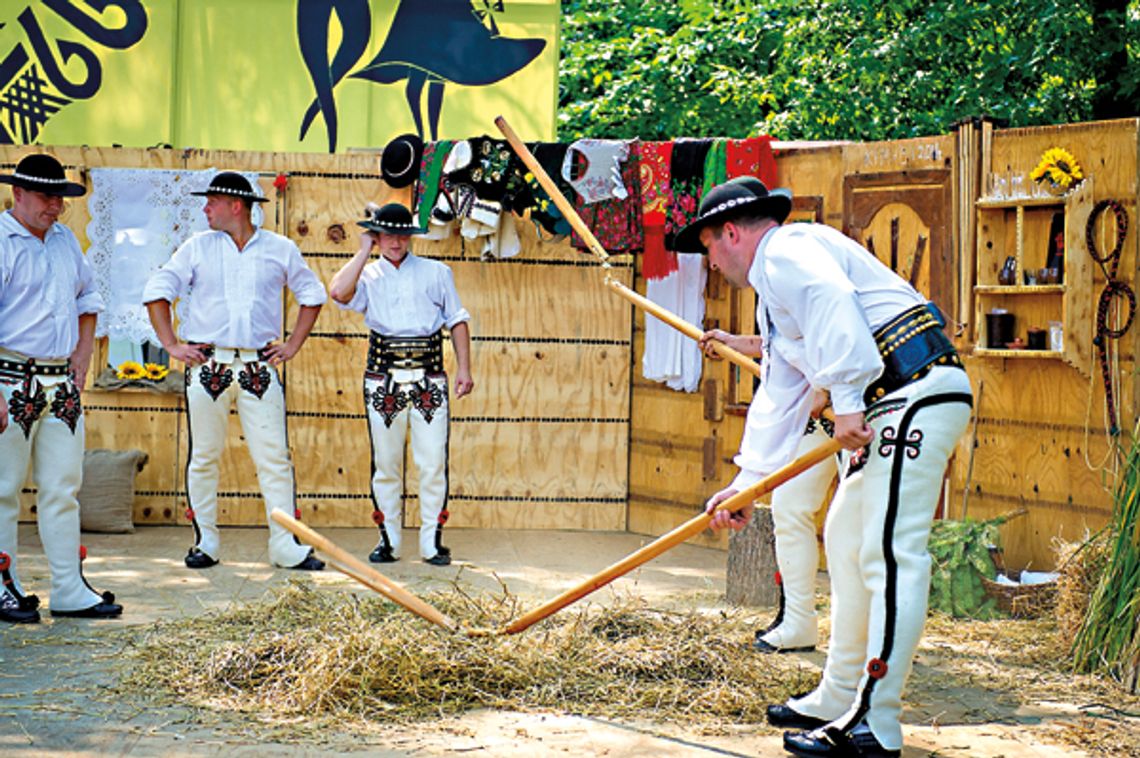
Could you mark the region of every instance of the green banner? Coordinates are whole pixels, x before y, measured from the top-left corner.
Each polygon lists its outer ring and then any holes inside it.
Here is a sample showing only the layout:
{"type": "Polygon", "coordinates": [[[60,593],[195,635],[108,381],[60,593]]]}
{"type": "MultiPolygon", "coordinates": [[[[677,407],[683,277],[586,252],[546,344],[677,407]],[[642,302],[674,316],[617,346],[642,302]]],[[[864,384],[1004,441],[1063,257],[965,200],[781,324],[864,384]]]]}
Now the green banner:
{"type": "Polygon", "coordinates": [[[5,0],[0,6],[0,144],[66,144],[192,147],[210,149],[319,152],[381,147],[394,136],[411,132],[427,140],[460,138],[494,132],[493,118],[503,114],[525,139],[554,139],[560,10],[558,0],[44,0],[27,2],[5,0]]]}

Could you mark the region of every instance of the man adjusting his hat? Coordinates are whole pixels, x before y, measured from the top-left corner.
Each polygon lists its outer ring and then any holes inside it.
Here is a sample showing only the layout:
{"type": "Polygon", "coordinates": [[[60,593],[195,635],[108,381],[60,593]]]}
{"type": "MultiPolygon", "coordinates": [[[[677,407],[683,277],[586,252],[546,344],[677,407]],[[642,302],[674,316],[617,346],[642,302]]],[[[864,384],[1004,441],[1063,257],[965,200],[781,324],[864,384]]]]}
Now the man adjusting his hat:
{"type": "Polygon", "coordinates": [[[410,430],[412,451],[418,471],[421,521],[418,550],[423,561],[442,566],[451,563],[450,550],[442,544],[442,529],[447,519],[449,418],[448,377],[443,368],[443,328],[449,329],[457,363],[454,391],[457,399],[474,389],[470,368],[469,314],[460,303],[450,268],[444,263],[409,253],[410,236],[425,231],[415,225],[410,210],[396,202],[379,207],[368,206],[359,252],[333,277],[329,294],[340,307],[362,313],[371,333],[363,389],[373,455],[373,518],[380,531],[380,541],[369,557],[373,563],[393,562],[400,557],[402,522],[403,468],[405,440],[410,430]],[[373,248],[381,253],[379,260],[369,263],[373,248]]]}

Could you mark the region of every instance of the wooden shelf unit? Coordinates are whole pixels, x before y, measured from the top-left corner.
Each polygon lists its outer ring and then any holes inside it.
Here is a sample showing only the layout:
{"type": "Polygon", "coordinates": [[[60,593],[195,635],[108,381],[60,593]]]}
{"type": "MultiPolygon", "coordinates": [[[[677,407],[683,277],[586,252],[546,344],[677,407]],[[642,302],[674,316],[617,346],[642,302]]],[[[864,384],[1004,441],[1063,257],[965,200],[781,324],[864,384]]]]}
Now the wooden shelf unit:
{"type": "Polygon", "coordinates": [[[979,198],[975,205],[977,217],[974,340],[973,355],[1006,359],[1060,359],[1087,373],[1092,346],[1092,263],[1085,250],[1084,231],[1093,203],[1093,179],[1089,176],[1073,191],[1062,197],[979,198]],[[1015,316],[1014,334],[1024,343],[1030,328],[1049,330],[1050,321],[1062,323],[1063,343],[1061,351],[994,348],[989,347],[985,316],[996,308],[1004,309],[1015,316]],[[1024,271],[1036,271],[1045,266],[1050,228],[1054,212],[1064,212],[1064,266],[1062,283],[1024,285],[1024,271]],[[1001,285],[997,276],[1010,255],[1016,260],[1016,284],[1001,285]]]}

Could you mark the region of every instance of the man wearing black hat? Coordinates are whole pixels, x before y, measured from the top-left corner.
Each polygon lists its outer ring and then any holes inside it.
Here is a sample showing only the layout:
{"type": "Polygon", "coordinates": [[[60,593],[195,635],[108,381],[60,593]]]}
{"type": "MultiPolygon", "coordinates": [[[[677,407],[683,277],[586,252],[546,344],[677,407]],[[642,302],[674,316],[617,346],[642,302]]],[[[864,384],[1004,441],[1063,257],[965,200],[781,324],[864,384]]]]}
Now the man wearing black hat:
{"type": "Polygon", "coordinates": [[[371,334],[363,389],[373,454],[373,518],[380,531],[380,541],[368,558],[376,563],[397,561],[401,547],[403,459],[406,435],[411,430],[412,451],[419,475],[420,530],[419,551],[423,561],[440,566],[450,564],[450,550],[442,544],[442,528],[447,519],[449,414],[448,377],[443,368],[442,344],[444,327],[450,330],[457,366],[454,389],[457,399],[474,389],[470,368],[469,314],[461,305],[450,268],[444,263],[414,255],[408,249],[412,234],[423,234],[407,208],[395,202],[382,207],[368,206],[359,253],[332,278],[329,295],[342,308],[362,312],[371,334]],[[378,261],[368,263],[374,248],[382,254],[378,261]]]}
{"type": "Polygon", "coordinates": [[[211,230],[191,236],[149,280],[142,296],[162,347],[186,365],[186,391],[190,436],[187,471],[188,516],[195,529],[195,542],[185,558],[186,567],[200,569],[216,565],[222,552],[217,524],[218,463],[224,449],[230,408],[235,402],[265,502],[269,530],[268,559],[277,566],[306,570],[321,570],[325,565],[268,515],[275,509],[298,516],[286,429],[284,388],[276,367],[291,359],[305,342],[326,298],[326,291],[291,239],[252,225],[252,204],[266,201],[240,173],[218,173],[204,191],[190,193],[206,197],[204,211],[211,230]],[[288,339],[278,342],[283,316],[282,289],[288,287],[300,306],[297,321],[288,339]],[[171,304],[181,298],[179,336],[172,328],[171,304]]]}
{"type": "MultiPolygon", "coordinates": [[[[862,247],[833,228],[816,224],[781,225],[791,209],[791,194],[782,190],[770,192],[758,182],[715,186],[702,201],[697,219],[677,235],[678,250],[708,251],[709,263],[736,286],[755,288],[764,349],[763,403],[751,406],[738,460],[742,469],[732,484],[709,499],[709,508],[792,460],[809,416],[814,390],[829,390],[835,414],[835,436],[852,454],[825,526],[825,543],[832,589],[832,638],[822,682],[814,691],[767,710],[772,724],[803,730],[784,733],[784,748],[799,756],[900,756],[902,747],[901,694],[924,623],[931,567],[926,545],[947,461],[968,420],[972,401],[968,379],[943,329],[943,317],[931,303],[862,247]]],[[[752,515],[750,505],[738,512],[716,512],[712,527],[742,529],[752,515]]]]}
{"type": "Polygon", "coordinates": [[[72,231],[58,221],[64,198],[84,195],[86,187],[67,180],[60,162],[50,155],[38,154],[22,158],[13,174],[0,176],[0,182],[12,185],[13,207],[0,215],[0,581],[0,622],[25,623],[40,621],[38,597],[24,593],[16,574],[19,496],[30,462],[37,489],[36,508],[38,530],[52,575],[51,615],[102,618],[120,616],[123,610],[110,593],[97,594],[82,576],[78,492],[81,483],[85,436],[80,394],[91,359],[97,314],[104,305],[95,287],[93,274],[72,231]]]}

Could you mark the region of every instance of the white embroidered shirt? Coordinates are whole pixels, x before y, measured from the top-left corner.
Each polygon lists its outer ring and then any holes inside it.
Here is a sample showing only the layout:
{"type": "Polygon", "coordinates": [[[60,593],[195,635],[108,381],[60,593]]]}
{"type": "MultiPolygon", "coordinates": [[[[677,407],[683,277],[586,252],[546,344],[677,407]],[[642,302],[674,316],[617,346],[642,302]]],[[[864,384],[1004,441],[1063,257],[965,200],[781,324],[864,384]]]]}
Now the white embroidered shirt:
{"type": "Polygon", "coordinates": [[[179,336],[183,341],[246,349],[258,349],[280,337],[283,329],[283,289],[287,287],[301,306],[320,306],[327,300],[327,294],[321,281],[305,262],[297,245],[284,236],[262,229],[257,229],[240,252],[231,237],[223,231],[202,232],[189,238],[165,264],[150,276],[143,293],[143,303],[161,300],[172,302],[179,298],[179,336]]]}
{"type": "Polygon", "coordinates": [[[383,257],[366,265],[362,272],[353,297],[347,304],[338,304],[342,309],[353,310],[364,314],[366,326],[385,337],[415,337],[431,335],[444,326],[450,328],[459,323],[469,321],[471,316],[461,304],[450,268],[442,262],[420,257],[409,251],[398,268],[383,257]]]}
{"type": "Polygon", "coordinates": [[[10,212],[0,213],[0,348],[40,360],[68,359],[78,343],[78,319],[80,315],[98,313],[103,310],[103,301],[95,287],[93,271],[86,259],[73,232],[61,223],[52,224],[42,241],[25,228],[10,212]]]}

